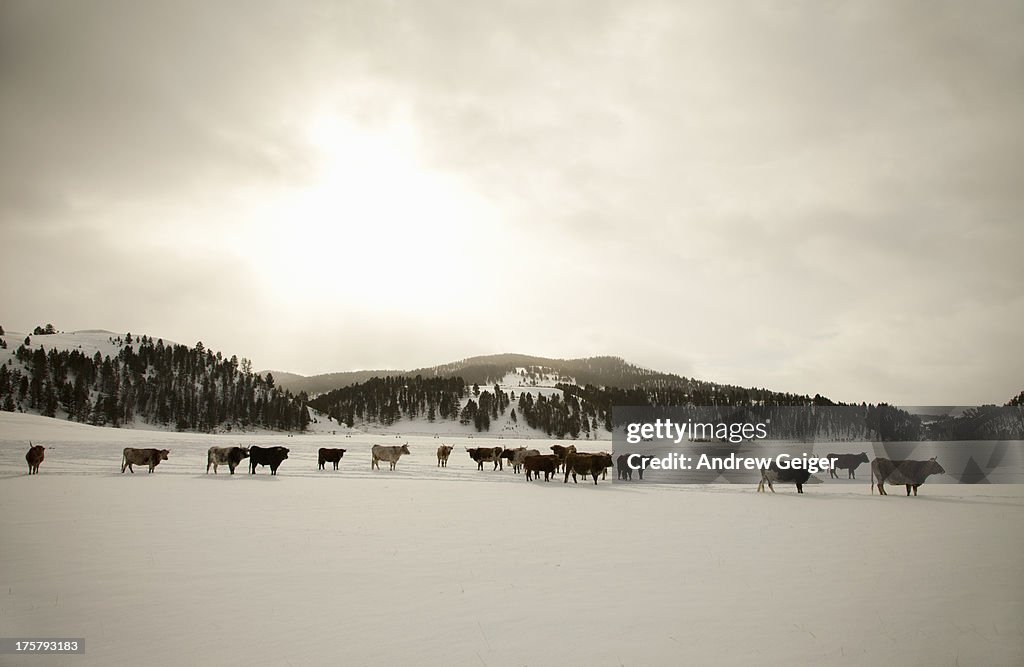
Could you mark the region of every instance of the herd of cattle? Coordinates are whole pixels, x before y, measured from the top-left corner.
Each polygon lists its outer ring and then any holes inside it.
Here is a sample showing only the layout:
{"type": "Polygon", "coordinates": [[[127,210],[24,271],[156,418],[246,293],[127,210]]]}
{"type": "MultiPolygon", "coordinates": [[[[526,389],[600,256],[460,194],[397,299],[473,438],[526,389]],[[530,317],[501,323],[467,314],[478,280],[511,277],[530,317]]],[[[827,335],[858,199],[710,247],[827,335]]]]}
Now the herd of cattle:
{"type": "MultiPolygon", "coordinates": [[[[650,456],[640,456],[640,466],[635,469],[627,465],[628,455],[623,454],[615,460],[606,452],[589,453],[577,451],[575,446],[552,445],[550,454],[542,454],[538,449],[490,447],[465,448],[481,472],[485,463],[493,463],[493,470],[503,470],[507,463],[517,475],[524,470],[527,481],[539,480],[542,472],[546,481],[563,472],[565,484],[571,476],[575,484],[578,476],[591,477],[596,486],[599,478],[607,479],[607,469],[615,465],[619,480],[632,480],[635,471],[641,481],[650,456]]],[[[870,460],[872,494],[876,486],[881,495],[887,495],[883,484],[905,485],[907,494],[916,496],[918,487],[932,474],[946,474],[935,458],[924,461],[911,460],[895,461],[884,458],[870,460]]],[[[256,466],[270,466],[270,475],[275,475],[282,462],[288,458],[289,449],[284,447],[233,446],[208,448],[206,473],[217,472],[219,465],[227,465],[231,475],[244,459],[249,459],[249,474],[256,474],[256,466]]],[[[757,491],[762,493],[766,485],[774,494],[774,483],[792,483],[800,494],[811,475],[806,468],[781,469],[773,462],[762,471],[757,491]]],[[[161,461],[167,460],[171,450],[150,448],[141,449],[128,447],[123,450],[121,473],[134,472],[133,465],[146,466],[151,474],[161,461]]],[[[385,460],[394,471],[401,456],[411,454],[407,443],[399,446],[373,445],[371,449],[371,469],[380,469],[379,462],[385,460]]],[[[846,469],[851,480],[856,478],[855,472],[861,463],[870,462],[865,451],[859,454],[827,455],[836,462],[829,474],[837,478],[836,469],[846,469]]],[[[324,470],[327,462],[336,470],[347,449],[320,448],[318,452],[318,469],[324,470]]],[[[31,444],[26,456],[30,475],[38,473],[45,454],[45,447],[31,444]]],[[[437,467],[446,467],[454,446],[442,445],[437,449],[437,467]]]]}

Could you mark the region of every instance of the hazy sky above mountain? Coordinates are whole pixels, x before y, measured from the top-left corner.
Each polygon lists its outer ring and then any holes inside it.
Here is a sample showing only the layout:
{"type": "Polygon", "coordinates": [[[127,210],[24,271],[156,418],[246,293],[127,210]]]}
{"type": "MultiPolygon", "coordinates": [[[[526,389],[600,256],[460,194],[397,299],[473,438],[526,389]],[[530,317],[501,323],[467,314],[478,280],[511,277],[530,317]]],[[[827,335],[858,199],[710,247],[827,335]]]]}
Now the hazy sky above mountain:
{"type": "Polygon", "coordinates": [[[98,328],[150,334],[252,358],[255,367],[312,373],[368,368],[413,368],[480,354],[512,351],[558,357],[616,354],[642,365],[705,379],[860,400],[918,404],[1002,402],[1024,388],[1024,181],[1024,4],[1017,2],[460,2],[85,2],[3,2],[0,9],[0,324],[13,331],[52,321],[59,329],[98,328]]]}

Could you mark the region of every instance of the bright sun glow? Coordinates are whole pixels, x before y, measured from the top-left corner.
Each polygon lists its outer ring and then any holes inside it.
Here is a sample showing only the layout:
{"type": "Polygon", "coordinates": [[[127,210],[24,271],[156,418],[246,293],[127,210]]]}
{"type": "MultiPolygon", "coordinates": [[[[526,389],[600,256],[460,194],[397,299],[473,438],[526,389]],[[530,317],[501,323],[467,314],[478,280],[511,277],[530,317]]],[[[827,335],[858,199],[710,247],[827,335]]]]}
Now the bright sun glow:
{"type": "Polygon", "coordinates": [[[288,276],[274,286],[280,290],[300,290],[306,300],[336,297],[341,286],[359,287],[365,294],[349,295],[371,306],[382,298],[401,299],[404,306],[415,306],[423,300],[412,298],[410,289],[423,281],[429,265],[430,282],[444,285],[446,278],[455,279],[470,259],[469,249],[484,254],[488,245],[491,214],[483,202],[455,179],[426,168],[418,161],[414,131],[408,123],[392,123],[385,132],[374,133],[332,117],[323,117],[311,124],[307,135],[317,157],[316,180],[308,187],[291,191],[263,213],[262,233],[258,243],[280,262],[276,276],[288,276]]]}

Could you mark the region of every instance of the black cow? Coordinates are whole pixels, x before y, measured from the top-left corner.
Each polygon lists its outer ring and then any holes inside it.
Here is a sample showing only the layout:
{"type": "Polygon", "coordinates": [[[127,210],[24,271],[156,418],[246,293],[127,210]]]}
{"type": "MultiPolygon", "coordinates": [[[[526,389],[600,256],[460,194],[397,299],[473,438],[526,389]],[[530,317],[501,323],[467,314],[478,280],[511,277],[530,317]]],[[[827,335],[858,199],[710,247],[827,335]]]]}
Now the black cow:
{"type": "Polygon", "coordinates": [[[333,469],[338,470],[340,460],[347,450],[338,448],[320,448],[318,452],[318,469],[322,470],[325,469],[325,463],[329,462],[333,464],[333,469]]]}
{"type": "MultiPolygon", "coordinates": [[[[629,459],[631,455],[627,454],[622,454],[616,460],[617,474],[619,480],[632,480],[634,469],[629,466],[629,459]]],[[[640,466],[636,471],[639,475],[639,479],[643,480],[644,471],[648,463],[653,457],[648,455],[641,455],[637,454],[633,460],[635,464],[640,466]]]]}
{"type": "Polygon", "coordinates": [[[502,458],[503,448],[499,447],[481,447],[477,448],[465,448],[471,458],[478,463],[478,470],[483,470],[483,463],[493,461],[494,465],[493,470],[503,469],[503,460],[502,458]]]}
{"type": "Polygon", "coordinates": [[[773,460],[767,468],[761,470],[761,478],[757,490],[759,492],[763,492],[766,483],[773,494],[774,492],[773,482],[790,483],[794,483],[799,494],[803,493],[803,486],[809,480],[811,473],[805,468],[792,468],[782,469],[778,467],[777,463],[773,460]]]}
{"type": "Polygon", "coordinates": [[[529,481],[539,479],[540,472],[544,472],[544,480],[549,481],[554,474],[558,463],[557,455],[532,455],[524,457],[523,466],[526,471],[526,479],[529,481]]]}
{"type": "Polygon", "coordinates": [[[215,475],[217,474],[218,466],[224,464],[229,466],[230,474],[234,474],[236,467],[240,464],[241,460],[249,456],[249,447],[234,446],[232,447],[210,447],[208,451],[208,461],[206,473],[208,473],[212,464],[215,475]]]}
{"type": "Polygon", "coordinates": [[[256,466],[270,466],[271,471],[271,475],[276,475],[278,468],[283,460],[288,458],[289,449],[281,446],[277,446],[266,448],[255,446],[251,446],[249,450],[249,455],[250,461],[249,468],[250,474],[256,474],[256,466]]]}
{"type": "Polygon", "coordinates": [[[122,470],[122,475],[125,469],[134,474],[133,465],[148,465],[148,473],[153,473],[156,466],[163,460],[168,460],[169,450],[165,449],[159,450],[152,448],[138,449],[129,447],[123,449],[122,470]]]}
{"type": "Polygon", "coordinates": [[[41,446],[33,446],[30,441],[30,448],[26,454],[26,460],[28,464],[30,475],[39,473],[39,467],[44,459],[45,447],[41,446]]]}
{"type": "Polygon", "coordinates": [[[917,497],[917,489],[931,474],[945,474],[945,470],[934,457],[926,461],[910,460],[903,460],[895,461],[883,458],[876,458],[871,462],[872,486],[873,495],[877,478],[877,485],[880,495],[888,495],[884,488],[884,483],[897,484],[902,484],[906,486],[907,497],[913,489],[913,495],[917,497]]]}
{"type": "Polygon", "coordinates": [[[838,478],[838,474],[836,473],[836,469],[848,469],[848,479],[856,479],[855,471],[861,463],[868,463],[869,459],[865,451],[859,454],[828,454],[829,461],[834,461],[834,465],[829,470],[830,478],[838,478]]]}

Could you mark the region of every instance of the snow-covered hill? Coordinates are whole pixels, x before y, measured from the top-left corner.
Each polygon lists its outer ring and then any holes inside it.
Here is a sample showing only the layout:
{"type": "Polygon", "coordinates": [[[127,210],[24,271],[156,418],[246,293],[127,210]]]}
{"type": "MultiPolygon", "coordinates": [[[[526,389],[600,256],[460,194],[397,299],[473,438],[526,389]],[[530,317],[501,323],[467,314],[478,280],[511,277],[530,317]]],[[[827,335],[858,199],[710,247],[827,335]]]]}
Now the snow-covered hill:
{"type": "MultiPolygon", "coordinates": [[[[98,351],[102,357],[117,355],[126,344],[124,335],[98,329],[90,329],[71,332],[59,332],[54,334],[40,335],[6,330],[2,337],[7,343],[7,349],[0,349],[0,362],[7,363],[8,359],[13,358],[15,350],[25,342],[26,336],[29,340],[28,348],[35,349],[41,346],[48,350],[76,350],[91,357],[98,351]]],[[[165,345],[174,345],[174,342],[164,339],[165,345]]]]}

